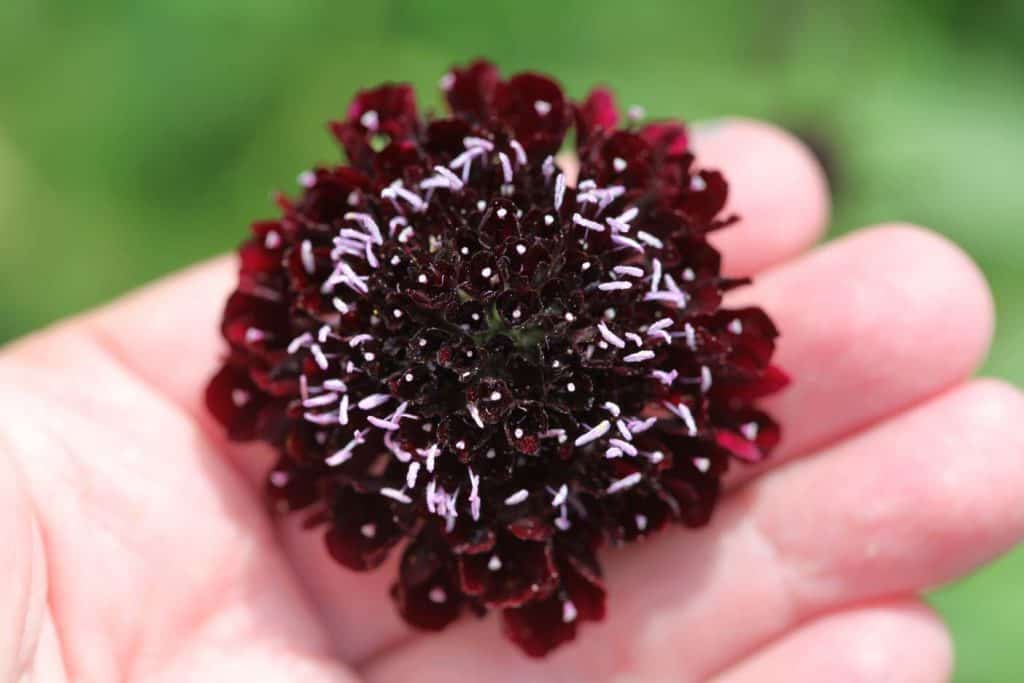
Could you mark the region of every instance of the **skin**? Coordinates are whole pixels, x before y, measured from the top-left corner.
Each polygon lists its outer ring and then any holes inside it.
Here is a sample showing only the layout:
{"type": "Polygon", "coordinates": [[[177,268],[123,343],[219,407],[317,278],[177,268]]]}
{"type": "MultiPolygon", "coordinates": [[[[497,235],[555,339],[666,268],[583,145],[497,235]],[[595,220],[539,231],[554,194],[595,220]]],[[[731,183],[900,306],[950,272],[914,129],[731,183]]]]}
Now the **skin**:
{"type": "Polygon", "coordinates": [[[970,379],[989,346],[993,322],[991,299],[981,274],[963,253],[935,233],[907,225],[880,225],[813,249],[828,220],[828,196],[819,168],[795,139],[763,123],[731,121],[701,130],[694,144],[704,166],[723,168],[732,183],[732,208],[746,220],[719,236],[730,274],[756,274],[756,283],[734,299],[762,303],[783,329],[778,358],[796,382],[766,405],[786,427],[778,456],[756,469],[736,470],[710,527],[695,533],[675,528],[637,546],[605,554],[610,617],[542,662],[525,658],[501,637],[496,620],[465,619],[438,636],[412,633],[396,617],[386,594],[395,562],[372,574],[353,574],[330,563],[318,537],[300,530],[295,519],[271,519],[257,489],[271,456],[262,446],[228,444],[201,404],[201,391],[223,352],[216,322],[236,274],[231,256],[199,265],[107,306],[28,337],[0,352],[0,540],[0,682],[257,681],[261,683],[524,681],[943,681],[950,675],[952,652],[945,626],[917,595],[968,573],[1013,547],[1024,533],[1024,397],[1001,381],[970,379]]]}

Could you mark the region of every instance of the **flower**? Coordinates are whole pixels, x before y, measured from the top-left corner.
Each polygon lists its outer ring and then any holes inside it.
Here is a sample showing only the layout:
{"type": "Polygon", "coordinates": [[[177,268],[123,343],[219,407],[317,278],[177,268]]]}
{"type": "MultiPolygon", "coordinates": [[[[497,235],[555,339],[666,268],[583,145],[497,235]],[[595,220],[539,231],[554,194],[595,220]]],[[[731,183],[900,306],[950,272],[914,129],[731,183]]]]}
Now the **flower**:
{"type": "Polygon", "coordinates": [[[645,538],[673,522],[694,528],[708,523],[730,461],[756,462],[767,456],[779,439],[779,427],[754,404],[786,384],[786,375],[771,363],[777,331],[764,311],[723,307],[723,293],[748,281],[721,276],[720,257],[706,237],[737,219],[723,215],[728,185],[720,173],[697,166],[681,122],[639,123],[637,116],[621,117],[610,92],[601,88],[574,104],[549,77],[529,72],[503,80],[494,66],[481,60],[442,77],[450,115],[422,117],[410,86],[392,84],[359,93],[343,120],[330,124],[350,163],[302,173],[297,199],[280,198],[281,218],[254,223],[251,238],[242,245],[238,287],[226,304],[222,329],[230,351],[207,390],[207,406],[235,440],[266,440],[280,455],[265,485],[275,511],[308,510],[310,527],[321,528],[330,557],[354,571],[372,570],[401,546],[402,562],[391,594],[400,613],[414,627],[439,631],[465,612],[501,611],[506,634],[530,655],[540,656],[574,637],[581,622],[603,619],[605,591],[597,550],[645,538]],[[554,157],[574,126],[580,167],[576,183],[554,157]]]}

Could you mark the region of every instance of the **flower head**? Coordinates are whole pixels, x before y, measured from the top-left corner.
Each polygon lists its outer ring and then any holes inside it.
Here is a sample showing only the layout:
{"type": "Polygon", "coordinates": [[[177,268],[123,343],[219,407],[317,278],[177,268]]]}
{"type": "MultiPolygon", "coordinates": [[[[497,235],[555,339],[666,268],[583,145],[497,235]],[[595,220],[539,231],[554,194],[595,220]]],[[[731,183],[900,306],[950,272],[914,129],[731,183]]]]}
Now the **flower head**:
{"type": "Polygon", "coordinates": [[[596,550],[646,537],[672,522],[694,527],[707,523],[731,459],[758,462],[778,442],[778,426],[752,403],[786,384],[785,375],[771,364],[776,329],[759,308],[723,309],[723,293],[747,281],[725,278],[707,234],[736,220],[722,215],[728,188],[722,174],[696,166],[682,123],[623,121],[608,90],[595,90],[582,104],[567,100],[558,84],[541,74],[525,73],[503,80],[493,64],[478,62],[446,74],[441,82],[451,115],[423,118],[408,85],[388,85],[362,92],[332,129],[350,163],[303,173],[297,199],[280,199],[281,219],[254,223],[251,238],[242,245],[239,285],[226,304],[222,330],[231,352],[206,391],[208,407],[236,440],[262,439],[281,454],[267,481],[268,496],[278,511],[311,510],[310,525],[322,528],[330,556],[352,570],[372,570],[402,544],[402,564],[391,594],[401,614],[411,625],[437,631],[468,611],[501,610],[507,635],[531,655],[541,655],[574,636],[580,621],[603,619],[605,592],[596,550]],[[555,156],[572,126],[577,133],[578,181],[565,173],[555,156]]]}

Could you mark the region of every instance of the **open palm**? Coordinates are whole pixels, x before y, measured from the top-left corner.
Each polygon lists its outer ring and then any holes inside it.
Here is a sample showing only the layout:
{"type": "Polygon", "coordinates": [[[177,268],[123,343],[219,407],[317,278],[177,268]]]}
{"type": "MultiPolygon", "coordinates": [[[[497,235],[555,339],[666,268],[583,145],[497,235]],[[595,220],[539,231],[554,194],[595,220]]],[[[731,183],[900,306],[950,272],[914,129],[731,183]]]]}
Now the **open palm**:
{"type": "Polygon", "coordinates": [[[218,313],[235,277],[230,258],[201,265],[108,307],[23,340],[0,354],[0,613],[0,680],[41,682],[228,681],[325,683],[329,681],[772,681],[940,681],[949,675],[951,651],[944,627],[917,597],[921,591],[962,575],[1008,549],[1024,534],[1024,401],[1012,386],[968,379],[990,343],[992,313],[988,291],[976,268],[956,249],[931,233],[905,226],[874,227],[801,256],[825,226],[828,202],[823,181],[807,153],[790,138],[763,124],[734,122],[699,135],[696,145],[706,165],[723,167],[732,182],[732,208],[746,219],[720,239],[730,273],[757,274],[756,285],[738,296],[762,304],[783,330],[778,360],[794,378],[794,386],[767,404],[786,428],[778,456],[757,471],[738,471],[710,527],[699,531],[673,530],[605,558],[609,588],[608,620],[583,629],[579,640],[538,663],[502,639],[494,620],[465,619],[438,636],[412,634],[396,615],[386,594],[395,563],[370,574],[352,574],[330,561],[318,536],[301,530],[297,518],[271,519],[260,500],[258,484],[271,453],[227,443],[201,405],[202,386],[218,364],[218,313]]]}

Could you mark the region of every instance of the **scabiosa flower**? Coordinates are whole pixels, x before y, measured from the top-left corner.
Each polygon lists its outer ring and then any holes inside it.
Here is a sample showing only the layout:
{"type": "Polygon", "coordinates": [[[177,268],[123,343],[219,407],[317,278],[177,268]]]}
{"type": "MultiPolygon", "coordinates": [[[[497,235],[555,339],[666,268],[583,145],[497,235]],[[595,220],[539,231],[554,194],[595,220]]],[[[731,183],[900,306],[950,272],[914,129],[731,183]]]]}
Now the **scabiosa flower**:
{"type": "Polygon", "coordinates": [[[207,391],[208,407],[235,440],[267,440],[281,454],[266,483],[269,497],[277,511],[309,510],[308,526],[322,528],[328,551],[338,563],[358,571],[374,569],[394,550],[403,553],[392,596],[404,620],[421,629],[440,630],[466,612],[500,611],[507,635],[531,655],[540,656],[573,637],[580,622],[603,619],[605,591],[596,550],[641,539],[674,522],[694,528],[708,522],[730,461],[759,462],[779,440],[779,427],[753,403],[786,384],[785,375],[771,364],[777,330],[760,308],[723,309],[723,293],[747,281],[722,277],[719,257],[706,235],[735,221],[721,215],[728,189],[721,173],[696,167],[682,123],[642,123],[638,112],[621,118],[609,91],[595,90],[581,104],[568,100],[553,79],[529,72],[503,80],[494,66],[481,60],[441,78],[449,116],[420,116],[410,86],[388,85],[359,93],[343,120],[330,124],[350,163],[303,172],[298,199],[280,199],[281,219],[256,223],[241,249],[239,285],[226,304],[222,330],[231,350],[207,391]],[[555,156],[574,127],[579,182],[566,175],[555,156]]]}

